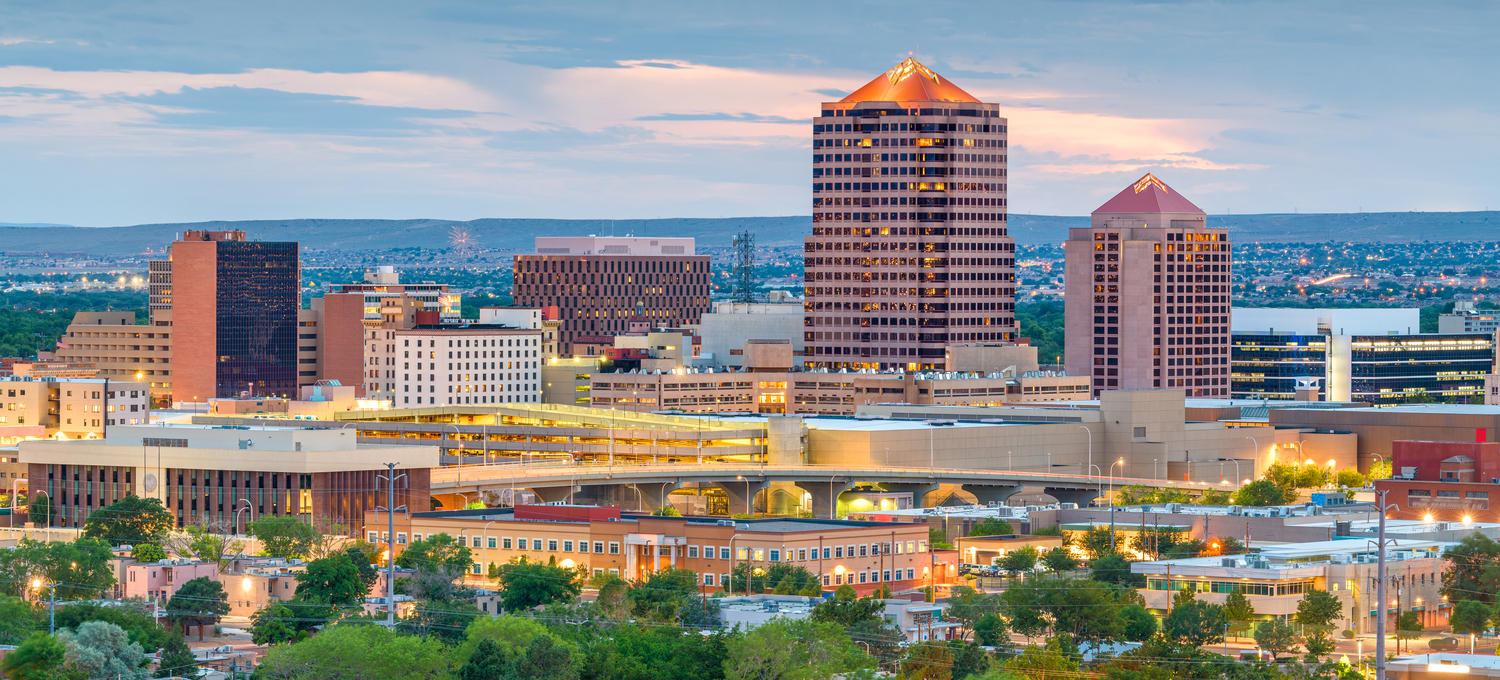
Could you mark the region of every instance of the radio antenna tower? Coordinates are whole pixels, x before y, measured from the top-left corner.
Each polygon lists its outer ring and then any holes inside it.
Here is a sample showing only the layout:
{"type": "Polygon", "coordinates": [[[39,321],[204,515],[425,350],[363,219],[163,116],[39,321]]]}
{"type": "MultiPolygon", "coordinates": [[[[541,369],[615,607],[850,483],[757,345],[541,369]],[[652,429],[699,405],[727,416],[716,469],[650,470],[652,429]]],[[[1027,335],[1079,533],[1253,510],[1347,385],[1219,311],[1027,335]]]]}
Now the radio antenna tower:
{"type": "Polygon", "coordinates": [[[751,232],[745,231],[735,236],[733,240],[733,246],[735,250],[735,284],[733,300],[737,302],[753,302],[756,283],[754,257],[754,236],[751,232]]]}

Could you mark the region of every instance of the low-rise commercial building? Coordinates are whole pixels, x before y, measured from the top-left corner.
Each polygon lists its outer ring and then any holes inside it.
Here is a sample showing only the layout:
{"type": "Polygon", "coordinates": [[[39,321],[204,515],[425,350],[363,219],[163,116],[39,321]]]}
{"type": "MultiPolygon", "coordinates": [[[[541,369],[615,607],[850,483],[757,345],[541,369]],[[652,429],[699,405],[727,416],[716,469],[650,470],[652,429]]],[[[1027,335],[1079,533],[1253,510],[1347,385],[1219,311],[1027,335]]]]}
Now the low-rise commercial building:
{"type": "MultiPolygon", "coordinates": [[[[699,572],[703,591],[724,590],[736,564],[748,562],[758,571],[778,562],[802,567],[819,576],[826,591],[848,584],[863,595],[887,585],[894,591],[919,587],[932,578],[935,562],[928,550],[926,525],[874,522],[798,519],[725,520],[697,517],[664,517],[621,513],[618,507],[564,506],[524,506],[395,515],[397,555],[411,542],[442,533],[458,538],[471,548],[475,559],[468,579],[481,583],[492,565],[505,564],[518,557],[583,569],[590,574],[615,574],[631,580],[670,566],[699,572]]],[[[385,540],[386,514],[370,511],[365,520],[368,541],[385,540]]]]}
{"type": "Polygon", "coordinates": [[[141,425],[149,422],[150,405],[149,388],[145,383],[97,379],[62,379],[22,377],[0,378],[0,445],[9,446],[22,441],[40,439],[95,439],[104,436],[109,427],[120,425],[141,425]]]}
{"type": "Polygon", "coordinates": [[[438,465],[437,448],[424,446],[387,447],[356,443],[356,432],[348,429],[319,430],[303,428],[255,429],[239,427],[133,425],[111,427],[104,439],[61,441],[23,441],[19,449],[20,462],[27,463],[31,494],[45,493],[56,506],[52,526],[81,527],[92,512],[131,495],[160,499],[176,517],[178,527],[204,523],[225,527],[236,518],[236,512],[248,508],[246,520],[266,516],[292,516],[315,522],[356,526],[363,520],[365,511],[387,503],[386,486],[376,476],[387,472],[385,462],[393,462],[405,476],[396,486],[397,503],[419,508],[430,507],[429,469],[438,465]]]}
{"type": "Polygon", "coordinates": [[[1346,615],[1334,624],[1358,634],[1374,632],[1377,616],[1387,615],[1387,629],[1393,631],[1399,612],[1418,612],[1424,626],[1446,626],[1451,607],[1441,592],[1441,576],[1444,569],[1443,551],[1454,543],[1431,541],[1404,540],[1386,552],[1389,603],[1376,603],[1377,549],[1367,541],[1338,540],[1261,546],[1259,553],[1132,563],[1131,572],[1147,576],[1147,586],[1140,590],[1149,611],[1164,617],[1174,594],[1184,589],[1193,591],[1199,600],[1222,605],[1231,592],[1243,593],[1255,610],[1255,621],[1277,619],[1295,624],[1298,603],[1310,589],[1326,590],[1339,599],[1346,615]]]}

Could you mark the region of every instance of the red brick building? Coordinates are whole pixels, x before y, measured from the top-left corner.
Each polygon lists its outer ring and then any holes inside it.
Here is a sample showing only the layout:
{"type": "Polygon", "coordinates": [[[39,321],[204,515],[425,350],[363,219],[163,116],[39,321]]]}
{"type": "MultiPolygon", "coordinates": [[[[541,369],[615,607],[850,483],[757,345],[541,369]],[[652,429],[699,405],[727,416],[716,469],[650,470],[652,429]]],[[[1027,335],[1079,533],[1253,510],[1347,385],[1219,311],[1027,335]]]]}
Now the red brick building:
{"type": "Polygon", "coordinates": [[[1388,516],[1393,518],[1461,522],[1500,522],[1500,508],[1491,504],[1491,497],[1500,497],[1500,442],[1395,441],[1392,445],[1392,468],[1395,478],[1375,482],[1376,490],[1387,490],[1386,502],[1397,506],[1388,516]]]}
{"type": "Polygon", "coordinates": [[[698,323],[709,307],[711,291],[710,257],[694,255],[694,239],[688,238],[592,237],[537,237],[535,254],[515,255],[513,297],[515,307],[558,307],[561,325],[558,331],[558,356],[575,356],[575,345],[585,336],[612,336],[628,332],[632,318],[643,317],[654,327],[677,327],[698,323]]]}

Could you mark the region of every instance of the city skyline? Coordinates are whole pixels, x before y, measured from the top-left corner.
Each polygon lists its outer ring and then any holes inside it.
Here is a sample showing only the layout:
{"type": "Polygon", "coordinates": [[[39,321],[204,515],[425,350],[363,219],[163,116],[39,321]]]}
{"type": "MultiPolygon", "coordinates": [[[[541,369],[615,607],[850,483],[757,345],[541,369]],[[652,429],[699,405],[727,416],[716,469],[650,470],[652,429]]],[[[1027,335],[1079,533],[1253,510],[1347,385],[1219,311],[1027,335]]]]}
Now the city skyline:
{"type": "Polygon", "coordinates": [[[12,161],[4,177],[17,191],[0,222],[108,226],[149,222],[307,217],[552,217],[607,218],[807,214],[810,107],[845,94],[911,53],[983,101],[995,101],[1019,133],[1012,139],[1013,213],[1079,215],[1145,171],[1168,177],[1211,213],[1478,210],[1494,206],[1494,94],[1481,87],[1483,55],[1494,53],[1494,8],[1321,6],[1104,4],[1024,4],[992,15],[981,5],[953,5],[910,22],[846,17],[824,9],[771,3],[749,16],[729,6],[643,12],[601,7],[496,8],[458,4],[397,9],[330,5],[292,10],[210,10],[161,4],[83,14],[67,9],[17,9],[0,38],[0,140],[12,161]]]}

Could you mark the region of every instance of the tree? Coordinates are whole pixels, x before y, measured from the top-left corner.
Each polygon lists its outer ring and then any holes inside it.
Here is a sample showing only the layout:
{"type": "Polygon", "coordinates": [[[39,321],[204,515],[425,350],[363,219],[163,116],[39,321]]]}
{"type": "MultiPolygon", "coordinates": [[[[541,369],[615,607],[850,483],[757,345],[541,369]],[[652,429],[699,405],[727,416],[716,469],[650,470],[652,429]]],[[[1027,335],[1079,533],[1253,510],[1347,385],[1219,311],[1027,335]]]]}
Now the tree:
{"type": "Polygon", "coordinates": [[[279,604],[270,604],[252,613],[250,631],[253,642],[258,645],[275,645],[281,643],[288,643],[294,640],[298,631],[293,621],[295,614],[286,606],[279,604]]]}
{"type": "Polygon", "coordinates": [[[835,597],[825,599],[815,605],[810,614],[811,620],[823,623],[830,623],[848,628],[865,621],[882,620],[885,609],[884,601],[874,598],[856,598],[851,595],[836,594],[835,597]]]}
{"type": "Polygon", "coordinates": [[[38,632],[31,635],[0,661],[0,668],[11,680],[51,680],[55,677],[54,672],[63,662],[67,649],[64,643],[42,632],[38,632]]]}
{"type": "Polygon", "coordinates": [[[699,575],[692,570],[669,568],[646,574],[644,578],[631,582],[631,588],[625,595],[631,613],[636,619],[666,623],[676,622],[682,609],[690,602],[701,599],[698,590],[699,575]]]}
{"type": "Polygon", "coordinates": [[[175,524],[175,517],[163,505],[161,500],[156,498],[144,499],[135,495],[127,495],[123,499],[91,513],[83,528],[84,537],[105,539],[112,545],[133,545],[139,543],[161,543],[175,524]]]}
{"type": "Polygon", "coordinates": [[[1003,535],[1015,534],[1015,532],[1010,523],[1004,519],[994,518],[988,518],[975,524],[969,531],[968,536],[973,537],[1003,535]]]}
{"type": "Polygon", "coordinates": [[[1255,629],[1253,637],[1258,647],[1272,655],[1272,660],[1277,661],[1282,656],[1296,651],[1297,645],[1296,635],[1291,625],[1279,619],[1273,619],[1260,623],[1255,629]]]}
{"type": "Polygon", "coordinates": [[[345,548],[345,553],[355,568],[364,587],[364,592],[368,593],[378,583],[380,575],[364,546],[358,545],[352,545],[345,548]]]}
{"type": "Polygon", "coordinates": [[[1124,623],[1123,640],[1135,642],[1143,642],[1157,633],[1159,626],[1157,618],[1148,612],[1143,606],[1136,604],[1124,606],[1120,611],[1120,616],[1124,623]]]}
{"type": "Polygon", "coordinates": [[[1115,537],[1108,526],[1096,526],[1084,532],[1080,542],[1081,549],[1092,559],[1097,559],[1117,552],[1115,537]]]}
{"type": "Polygon", "coordinates": [[[268,556],[282,558],[302,558],[307,557],[321,537],[316,528],[293,517],[262,516],[248,523],[246,531],[261,543],[261,553],[268,556]]]}
{"type": "Polygon", "coordinates": [[[1206,489],[1193,503],[1200,505],[1229,505],[1231,498],[1231,493],[1227,491],[1218,489],[1206,489]]]}
{"type": "Polygon", "coordinates": [[[651,513],[652,515],[670,517],[682,517],[681,512],[671,505],[664,505],[651,513]]]}
{"type": "Polygon", "coordinates": [[[1297,621],[1303,625],[1305,631],[1303,645],[1306,650],[1306,660],[1310,663],[1316,663],[1322,658],[1333,652],[1336,647],[1331,635],[1333,622],[1342,618],[1342,606],[1339,599],[1326,590],[1310,589],[1298,603],[1297,621]]]}
{"type": "Polygon", "coordinates": [[[1164,530],[1157,527],[1143,527],[1138,533],[1131,538],[1131,548],[1141,554],[1149,554],[1159,558],[1168,553],[1176,546],[1184,541],[1182,532],[1172,530],[1164,530]]]}
{"type": "Polygon", "coordinates": [[[206,577],[199,577],[186,582],[173,594],[166,607],[167,618],[186,627],[191,624],[199,627],[199,641],[203,639],[203,627],[216,624],[220,617],[229,613],[230,607],[227,601],[227,594],[220,582],[206,577]]]}
{"type": "Polygon", "coordinates": [[[523,556],[514,558],[507,564],[491,566],[489,577],[497,581],[501,594],[502,607],[508,612],[517,612],[548,604],[574,601],[582,591],[578,571],[553,565],[530,561],[523,556]]]}
{"type": "Polygon", "coordinates": [[[816,680],[871,667],[869,659],[846,635],[844,629],[837,625],[808,619],[795,620],[776,618],[726,642],[727,658],[724,663],[724,679],[729,680],[757,680],[775,678],[790,680],[816,680]]]}
{"type": "Polygon", "coordinates": [[[409,635],[402,635],[379,626],[346,624],[333,626],[294,645],[277,645],[269,648],[256,673],[256,677],[263,680],[301,680],[305,678],[342,678],[361,677],[388,680],[427,680],[444,677],[450,667],[446,649],[441,642],[409,635]]]}
{"type": "Polygon", "coordinates": [[[1117,584],[1126,587],[1135,588],[1144,587],[1146,580],[1145,574],[1132,573],[1130,563],[1123,556],[1116,554],[1109,554],[1090,561],[1091,579],[1095,581],[1117,584]]]}
{"type": "Polygon", "coordinates": [[[1175,605],[1163,621],[1163,632],[1166,637],[1188,647],[1199,647],[1224,641],[1226,617],[1222,606],[1193,599],[1181,605],[1175,605]]]}
{"type": "Polygon", "coordinates": [[[34,494],[28,508],[28,519],[40,526],[50,526],[57,513],[55,505],[49,495],[34,494]]]}
{"type": "Polygon", "coordinates": [[[132,558],[141,563],[147,563],[158,562],[167,558],[167,553],[158,545],[151,543],[140,543],[134,545],[131,555],[132,558]]]}
{"type": "Polygon", "coordinates": [[[1424,626],[1420,614],[1413,611],[1407,611],[1399,613],[1396,623],[1396,637],[1400,640],[1410,640],[1415,639],[1420,636],[1424,629],[1424,626]]]}
{"type": "MultiPolygon", "coordinates": [[[[1241,487],[1234,494],[1233,503],[1237,505],[1262,507],[1267,506],[1280,505],[1286,502],[1286,491],[1270,480],[1257,480],[1241,487]]],[[[1291,493],[1295,494],[1295,489],[1290,489],[1291,493]]]]}
{"type": "Polygon", "coordinates": [[[0,596],[0,644],[17,645],[26,639],[42,622],[40,605],[14,596],[0,596]]]}
{"type": "Polygon", "coordinates": [[[1475,532],[1463,538],[1457,545],[1449,547],[1443,554],[1448,566],[1441,575],[1442,583],[1442,594],[1454,602],[1469,599],[1477,600],[1488,605],[1498,604],[1494,594],[1500,591],[1500,570],[1494,566],[1500,559],[1500,543],[1479,532],[1475,532]]]}
{"type": "Polygon", "coordinates": [[[1227,595],[1224,607],[1226,617],[1230,624],[1230,632],[1242,635],[1249,631],[1251,622],[1255,614],[1255,609],[1243,592],[1236,590],[1227,595]]]}
{"type": "Polygon", "coordinates": [[[173,635],[166,646],[161,649],[162,654],[156,671],[152,676],[158,678],[185,677],[197,677],[198,673],[197,659],[182,637],[173,635]]]}
{"type": "Polygon", "coordinates": [[[190,557],[207,562],[218,562],[223,569],[225,555],[241,553],[244,549],[243,543],[232,538],[229,534],[229,527],[221,523],[207,523],[188,526],[182,530],[169,534],[166,544],[174,553],[184,557],[190,557]]]}
{"type": "Polygon", "coordinates": [[[1056,573],[1073,570],[1078,568],[1079,561],[1072,555],[1071,551],[1063,547],[1054,547],[1042,556],[1042,562],[1049,571],[1056,573]]]}
{"type": "Polygon", "coordinates": [[[1491,611],[1484,604],[1474,600],[1463,600],[1455,603],[1449,622],[1453,632],[1463,634],[1483,635],[1489,626],[1491,611]]]}
{"type": "Polygon", "coordinates": [[[413,541],[395,560],[397,566],[411,568],[423,568],[435,571],[442,571],[456,577],[469,570],[473,562],[473,557],[470,549],[446,533],[439,533],[418,541],[413,541]]]}
{"type": "Polygon", "coordinates": [[[111,622],[126,632],[129,641],[140,645],[143,650],[157,650],[169,646],[172,638],[182,637],[176,631],[163,628],[151,614],[147,603],[126,601],[107,606],[89,603],[73,604],[57,607],[55,614],[57,629],[77,629],[81,624],[91,621],[111,622]]]}
{"type": "Polygon", "coordinates": [[[948,645],[952,658],[951,677],[957,680],[962,680],[983,674],[990,668],[989,655],[978,646],[960,641],[949,641],[948,645]]]}
{"type": "Polygon", "coordinates": [[[115,583],[114,572],[110,560],[114,557],[106,540],[80,537],[71,543],[35,541],[29,538],[22,538],[13,549],[0,550],[0,594],[21,595],[33,591],[34,583],[55,584],[57,597],[64,600],[94,599],[115,583]]]}
{"type": "Polygon", "coordinates": [[[474,652],[455,674],[458,680],[493,680],[512,676],[514,672],[514,658],[507,648],[502,647],[489,638],[480,641],[474,652]]]}
{"type": "Polygon", "coordinates": [[[1347,487],[1351,489],[1362,488],[1368,484],[1366,477],[1354,469],[1347,468],[1338,471],[1335,477],[1335,484],[1342,487],[1347,487]]]}
{"type": "Polygon", "coordinates": [[[140,645],[129,641],[125,631],[118,626],[105,622],[85,622],[74,631],[61,633],[60,638],[67,649],[64,655],[65,661],[91,678],[110,677],[133,680],[144,680],[148,675],[145,655],[140,645]]]}
{"type": "Polygon", "coordinates": [[[1027,645],[1021,654],[1007,661],[1004,666],[1006,671],[1030,680],[1047,680],[1076,674],[1079,670],[1079,662],[1076,656],[1076,650],[1058,636],[1048,640],[1045,648],[1035,645],[1027,645]]]}
{"type": "Polygon", "coordinates": [[[307,564],[304,572],[298,576],[295,596],[299,601],[319,603],[337,606],[353,606],[361,604],[368,595],[368,591],[358,569],[347,554],[335,554],[334,556],[313,560],[307,564]]]}
{"type": "Polygon", "coordinates": [[[908,648],[906,656],[900,663],[902,680],[952,680],[953,652],[948,645],[935,641],[917,643],[908,648]]]}
{"type": "Polygon", "coordinates": [[[1120,592],[1114,585],[1087,580],[1060,578],[1044,578],[1012,585],[999,595],[1014,632],[1033,638],[1046,635],[1066,634],[1070,639],[1087,640],[1117,639],[1123,634],[1123,622],[1117,615],[1121,606],[1120,592]]]}
{"type": "Polygon", "coordinates": [[[1005,646],[1009,641],[1008,636],[1009,632],[1004,618],[994,613],[988,613],[981,616],[973,625],[975,640],[977,644],[988,647],[998,647],[1005,646]]]}
{"type": "Polygon", "coordinates": [[[1013,578],[1024,572],[1029,571],[1035,567],[1039,554],[1036,548],[1028,545],[1011,551],[999,560],[999,566],[1003,569],[1013,578]]]}
{"type": "Polygon", "coordinates": [[[764,578],[764,582],[771,591],[777,594],[801,594],[816,589],[814,596],[821,595],[821,582],[818,576],[812,573],[803,567],[779,562],[771,565],[766,571],[764,578]]]}
{"type": "Polygon", "coordinates": [[[1367,480],[1371,481],[1381,479],[1387,479],[1391,478],[1393,469],[1391,460],[1380,460],[1371,464],[1367,476],[1367,480]]]}
{"type": "Polygon", "coordinates": [[[555,680],[573,680],[578,674],[572,667],[572,654],[568,648],[557,644],[548,636],[539,636],[532,639],[523,650],[515,651],[490,639],[481,640],[473,653],[456,674],[457,680],[494,680],[498,679],[555,680]]]}

